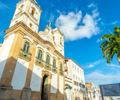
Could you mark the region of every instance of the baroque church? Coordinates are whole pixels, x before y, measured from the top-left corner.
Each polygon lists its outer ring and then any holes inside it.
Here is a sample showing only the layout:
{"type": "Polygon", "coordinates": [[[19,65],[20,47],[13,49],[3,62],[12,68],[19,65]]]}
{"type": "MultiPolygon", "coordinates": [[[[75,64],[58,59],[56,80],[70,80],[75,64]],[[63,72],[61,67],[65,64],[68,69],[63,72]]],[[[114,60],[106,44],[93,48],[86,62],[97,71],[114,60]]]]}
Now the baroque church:
{"type": "Polygon", "coordinates": [[[41,13],[42,11],[35,0],[21,0],[17,3],[15,12],[10,24],[9,28],[5,31],[6,34],[2,45],[0,48],[0,100],[64,100],[64,68],[64,37],[63,35],[58,28],[52,29],[49,24],[45,29],[44,31],[38,31],[39,27],[41,13]]]}

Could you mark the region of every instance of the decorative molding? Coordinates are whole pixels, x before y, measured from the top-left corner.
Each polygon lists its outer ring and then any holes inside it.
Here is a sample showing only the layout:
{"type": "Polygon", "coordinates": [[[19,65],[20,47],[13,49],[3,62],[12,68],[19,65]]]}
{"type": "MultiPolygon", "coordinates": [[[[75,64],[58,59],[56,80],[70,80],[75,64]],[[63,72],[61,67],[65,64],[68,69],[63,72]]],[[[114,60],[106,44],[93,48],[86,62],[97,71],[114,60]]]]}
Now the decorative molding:
{"type": "Polygon", "coordinates": [[[42,77],[46,76],[45,75],[49,77],[51,79],[52,78],[52,74],[48,71],[47,70],[43,70],[42,73],[42,77]]]}
{"type": "Polygon", "coordinates": [[[22,49],[21,50],[19,56],[19,58],[23,59],[27,61],[30,61],[31,59],[31,54],[29,53],[24,53],[22,49]]]}
{"type": "Polygon", "coordinates": [[[6,30],[6,34],[13,31],[18,31],[19,30],[23,32],[24,34],[28,34],[32,36],[31,39],[33,36],[34,40],[38,40],[36,42],[38,41],[38,43],[41,43],[48,47],[49,47],[54,50],[54,54],[55,53],[63,59],[64,59],[64,57],[55,47],[51,42],[47,41],[46,41],[39,36],[39,34],[33,31],[27,26],[22,22],[18,22],[18,23],[6,30]],[[26,30],[27,33],[25,33],[26,30]]]}
{"type": "Polygon", "coordinates": [[[28,36],[26,35],[25,34],[24,39],[30,40],[29,41],[33,44],[34,41],[28,36]]]}
{"type": "Polygon", "coordinates": [[[40,60],[36,58],[35,60],[35,64],[38,66],[42,67],[46,67],[45,66],[42,60],[40,60]]]}

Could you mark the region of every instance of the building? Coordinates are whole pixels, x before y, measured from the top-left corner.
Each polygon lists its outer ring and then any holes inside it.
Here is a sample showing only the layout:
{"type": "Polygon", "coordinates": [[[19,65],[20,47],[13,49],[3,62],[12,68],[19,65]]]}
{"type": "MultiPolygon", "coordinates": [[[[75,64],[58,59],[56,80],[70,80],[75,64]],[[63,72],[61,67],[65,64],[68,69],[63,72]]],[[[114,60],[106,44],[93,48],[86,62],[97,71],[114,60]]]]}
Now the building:
{"type": "Polygon", "coordinates": [[[69,87],[69,91],[68,88],[65,90],[67,100],[80,100],[84,100],[85,86],[84,71],[81,67],[72,60],[70,59],[66,59],[65,62],[66,65],[65,70],[65,87],[69,87]],[[71,97],[73,98],[71,99],[70,97],[71,97]],[[72,92],[69,92],[70,91],[72,92]],[[70,95],[71,93],[71,96],[70,95]]]}
{"type": "Polygon", "coordinates": [[[100,88],[96,87],[95,87],[93,83],[87,83],[85,84],[86,88],[86,100],[102,100],[100,90],[100,88]]]}
{"type": "Polygon", "coordinates": [[[63,100],[64,98],[64,66],[63,68],[64,62],[64,39],[63,35],[58,28],[52,29],[49,24],[46,27],[44,31],[39,31],[38,32],[41,13],[42,11],[35,0],[20,0],[17,4],[15,12],[10,24],[9,28],[4,32],[6,32],[5,39],[2,46],[0,54],[0,100],[63,100]]]}
{"type": "Polygon", "coordinates": [[[71,66],[68,65],[68,60],[65,60],[65,67],[64,65],[65,69],[65,100],[72,100],[72,95],[73,97],[72,92],[72,87],[73,86],[72,82],[73,84],[72,79],[72,71],[71,66]]]}

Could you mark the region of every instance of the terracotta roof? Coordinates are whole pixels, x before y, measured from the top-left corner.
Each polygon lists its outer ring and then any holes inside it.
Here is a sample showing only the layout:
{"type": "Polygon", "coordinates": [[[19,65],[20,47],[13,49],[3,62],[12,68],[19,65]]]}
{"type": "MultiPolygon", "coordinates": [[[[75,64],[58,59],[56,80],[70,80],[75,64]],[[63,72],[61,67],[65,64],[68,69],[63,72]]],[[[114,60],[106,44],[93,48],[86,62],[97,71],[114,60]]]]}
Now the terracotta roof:
{"type": "Polygon", "coordinates": [[[88,88],[92,88],[93,87],[93,83],[85,83],[85,86],[88,88]]]}

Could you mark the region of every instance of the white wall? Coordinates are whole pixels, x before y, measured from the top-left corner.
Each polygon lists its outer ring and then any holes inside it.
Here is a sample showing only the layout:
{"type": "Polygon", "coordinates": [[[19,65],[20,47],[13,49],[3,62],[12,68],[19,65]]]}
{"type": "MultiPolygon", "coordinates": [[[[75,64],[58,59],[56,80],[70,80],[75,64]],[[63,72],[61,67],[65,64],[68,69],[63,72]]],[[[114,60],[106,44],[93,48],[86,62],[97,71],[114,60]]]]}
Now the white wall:
{"type": "Polygon", "coordinates": [[[66,89],[65,92],[66,100],[72,100],[72,93],[71,89],[66,89]]]}
{"type": "Polygon", "coordinates": [[[63,77],[61,76],[59,76],[59,89],[60,93],[64,94],[63,93],[63,87],[64,89],[63,84],[63,77]]]}
{"type": "Polygon", "coordinates": [[[56,93],[57,89],[57,74],[53,74],[52,76],[51,83],[51,93],[56,93]]]}
{"type": "Polygon", "coordinates": [[[12,83],[11,83],[13,87],[13,89],[23,89],[24,88],[26,79],[28,67],[29,66],[29,62],[26,61],[21,59],[18,59],[16,66],[15,71],[13,75],[12,83]]]}
{"type": "Polygon", "coordinates": [[[7,38],[5,39],[1,49],[0,56],[0,78],[1,78],[3,70],[4,70],[4,67],[6,63],[8,57],[12,44],[15,37],[15,34],[14,33],[12,34],[7,38]]]}
{"type": "Polygon", "coordinates": [[[67,66],[68,67],[68,76],[72,78],[72,92],[75,93],[75,96],[77,96],[77,97],[81,97],[82,99],[81,100],[83,99],[82,97],[84,97],[82,96],[82,93],[80,94],[80,92],[77,91],[80,91],[80,85],[76,85],[74,84],[74,81],[78,82],[79,83],[85,84],[85,79],[84,79],[84,70],[78,65],[73,61],[71,59],[68,59],[67,66]],[[82,81],[84,81],[82,82],[82,81]],[[81,96],[80,96],[81,95],[81,96]]]}
{"type": "Polygon", "coordinates": [[[31,87],[32,91],[40,91],[41,87],[41,86],[42,82],[41,84],[42,80],[42,74],[41,76],[42,72],[42,68],[39,66],[34,65],[32,76],[30,87],[31,87]]]}

